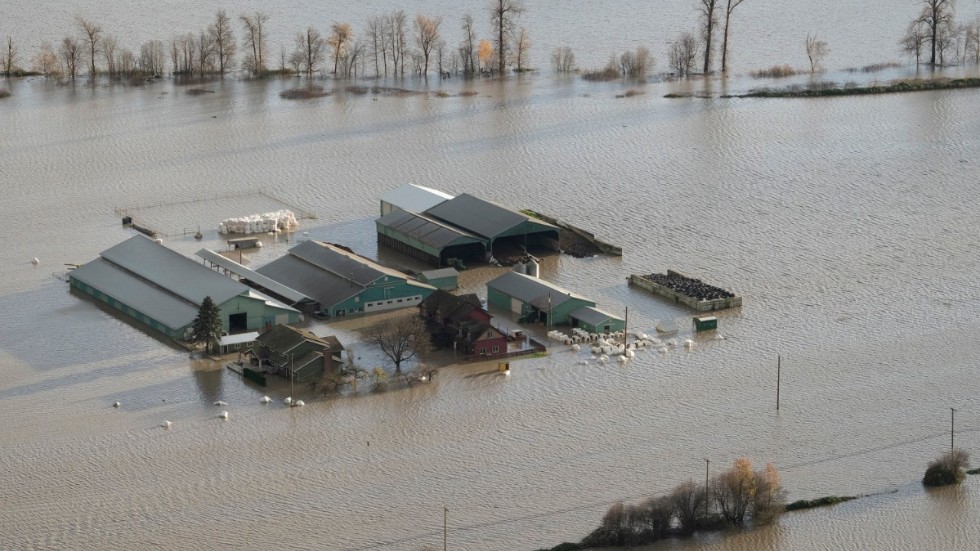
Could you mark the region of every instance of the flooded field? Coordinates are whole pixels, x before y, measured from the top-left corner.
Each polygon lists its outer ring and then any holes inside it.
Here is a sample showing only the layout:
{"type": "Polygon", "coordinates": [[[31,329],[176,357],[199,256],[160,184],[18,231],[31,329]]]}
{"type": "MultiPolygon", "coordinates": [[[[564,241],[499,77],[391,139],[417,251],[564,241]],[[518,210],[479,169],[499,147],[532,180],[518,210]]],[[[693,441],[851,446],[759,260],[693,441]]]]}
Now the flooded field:
{"type": "MultiPolygon", "coordinates": [[[[0,461],[8,475],[0,479],[0,547],[7,549],[243,547],[416,550],[441,547],[444,506],[452,549],[533,549],[582,538],[611,504],[659,494],[740,456],[777,464],[791,500],[833,494],[870,494],[835,508],[788,515],[776,526],[755,532],[672,544],[683,549],[976,548],[976,479],[961,488],[927,493],[917,483],[928,461],[949,446],[949,407],[956,407],[956,446],[980,450],[980,402],[975,374],[980,352],[974,329],[980,316],[979,118],[977,90],[811,100],[721,99],[718,92],[757,86],[753,79],[647,83],[635,97],[616,98],[635,83],[585,83],[543,72],[518,79],[440,82],[449,97],[432,94],[334,96],[311,101],[287,101],[278,94],[292,83],[227,79],[197,97],[169,80],[138,87],[63,86],[37,79],[7,81],[12,96],[0,101],[0,216],[9,231],[0,253],[0,461]],[[305,238],[341,243],[366,256],[410,269],[410,261],[377,247],[374,229],[381,195],[407,181],[556,215],[624,248],[623,257],[547,257],[541,277],[590,297],[608,312],[629,311],[631,328],[651,334],[659,320],[675,320],[694,348],[641,353],[625,366],[597,363],[590,353],[555,344],[547,357],[514,361],[509,377],[482,363],[445,368],[432,383],[383,393],[351,392],[327,396],[303,388],[304,408],[287,408],[285,381],[261,390],[216,365],[198,360],[70,292],[57,275],[133,234],[122,226],[116,208],[169,205],[149,217],[203,232],[203,240],[169,231],[164,244],[186,254],[228,246],[216,227],[221,218],[266,210],[265,203],[219,201],[260,190],[278,202],[313,214],[290,236],[263,236],[263,248],[242,253],[247,266],[262,266],[305,238]],[[627,285],[628,275],[669,269],[696,275],[743,296],[743,307],[719,313],[718,333],[694,335],[689,312],[627,285]],[[665,93],[706,88],[711,98],[667,99],[665,93]],[[776,354],[782,357],[781,410],[775,410],[776,354]],[[218,399],[228,401],[229,420],[218,419],[218,399]]],[[[838,69],[889,59],[906,15],[889,12],[881,32],[847,35],[819,5],[786,14],[748,2],[736,59],[738,72],[779,62],[779,45],[806,35],[804,22],[821,21],[838,59],[827,79],[854,79],[838,69]],[[749,29],[772,26],[771,43],[748,44],[749,29]]],[[[320,334],[335,334],[372,368],[383,360],[360,342],[369,317],[309,325],[320,334]]],[[[538,66],[563,34],[535,8],[527,16],[541,31],[538,66]]],[[[463,290],[486,296],[485,283],[502,268],[478,267],[463,273],[463,290]]],[[[562,21],[583,21],[584,3],[570,2],[550,15],[562,21]]],[[[145,7],[128,27],[107,16],[135,37],[157,8],[145,7]]],[[[651,25],[682,29],[691,14],[681,11],[665,23],[648,14],[651,25]]],[[[606,51],[582,57],[586,66],[605,62],[606,51]]],[[[302,9],[283,9],[283,20],[302,21],[302,9]]],[[[367,2],[358,17],[390,8],[367,2]]],[[[593,26],[578,22],[572,36],[588,36],[593,26]]],[[[397,86],[421,91],[431,85],[406,80],[397,86]]]]}

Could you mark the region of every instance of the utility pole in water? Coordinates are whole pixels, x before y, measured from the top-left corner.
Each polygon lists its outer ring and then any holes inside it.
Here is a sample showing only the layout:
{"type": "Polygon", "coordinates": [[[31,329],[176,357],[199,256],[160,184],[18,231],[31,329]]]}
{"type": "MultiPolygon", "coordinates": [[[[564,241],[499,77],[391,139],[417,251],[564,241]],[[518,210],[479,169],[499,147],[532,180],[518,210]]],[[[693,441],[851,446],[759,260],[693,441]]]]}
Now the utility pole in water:
{"type": "Polygon", "coordinates": [[[780,408],[780,394],[781,372],[781,356],[777,353],[777,384],[776,407],[777,412],[780,408]]]}
{"type": "Polygon", "coordinates": [[[950,407],[951,411],[951,420],[950,443],[950,453],[952,454],[954,447],[954,436],[955,414],[955,409],[950,407]]]}
{"type": "Polygon", "coordinates": [[[444,506],[444,551],[448,551],[448,533],[447,529],[448,521],[448,508],[444,506]]]}

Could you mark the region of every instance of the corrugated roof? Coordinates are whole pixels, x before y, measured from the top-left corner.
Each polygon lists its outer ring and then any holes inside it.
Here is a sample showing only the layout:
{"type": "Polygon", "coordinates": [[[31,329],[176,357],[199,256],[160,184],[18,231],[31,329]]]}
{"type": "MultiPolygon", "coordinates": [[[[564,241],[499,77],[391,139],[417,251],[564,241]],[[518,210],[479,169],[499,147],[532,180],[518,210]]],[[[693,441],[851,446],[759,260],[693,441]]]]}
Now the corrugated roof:
{"type": "Polygon", "coordinates": [[[493,238],[530,219],[527,216],[473,196],[468,194],[462,194],[454,198],[429,209],[424,213],[469,231],[488,238],[493,238]]]}
{"type": "Polygon", "coordinates": [[[593,307],[584,306],[570,313],[569,316],[584,322],[589,325],[598,326],[609,320],[624,321],[618,317],[593,307]]]}
{"type": "Polygon", "coordinates": [[[296,303],[306,300],[314,300],[302,293],[242,265],[215,252],[205,248],[198,251],[196,255],[213,263],[276,294],[296,303]]]}
{"type": "Polygon", "coordinates": [[[459,273],[457,270],[451,267],[448,267],[439,269],[423,271],[419,275],[428,280],[438,279],[452,277],[458,277],[459,273]]]}
{"type": "Polygon", "coordinates": [[[205,297],[210,296],[214,302],[220,305],[229,299],[242,293],[247,287],[243,284],[219,274],[176,252],[141,235],[137,235],[102,252],[101,257],[172,293],[188,300],[199,306],[205,297]]]}
{"type": "Polygon", "coordinates": [[[420,214],[402,211],[394,211],[378,219],[376,223],[392,229],[434,248],[440,249],[447,246],[471,243],[484,243],[484,239],[420,214]]]}
{"type": "Polygon", "coordinates": [[[494,289],[504,294],[533,305],[543,310],[549,308],[549,299],[551,308],[557,306],[571,299],[581,300],[595,304],[592,300],[540,279],[510,271],[487,283],[487,287],[494,289]]]}
{"type": "Polygon", "coordinates": [[[296,256],[288,254],[259,268],[258,272],[306,295],[311,297],[325,308],[329,308],[343,301],[360,293],[365,287],[357,285],[352,285],[349,280],[327,271],[296,256]]]}
{"type": "Polygon", "coordinates": [[[328,243],[312,241],[306,241],[290,249],[288,253],[345,279],[351,279],[358,285],[367,286],[373,283],[383,276],[389,276],[401,279],[408,279],[405,274],[383,266],[362,256],[347,251],[328,243]]]}
{"type": "MultiPolygon", "coordinates": [[[[80,281],[116,299],[132,308],[149,316],[171,329],[176,331],[192,323],[198,312],[198,307],[186,300],[173,295],[141,279],[101,258],[97,258],[70,272],[69,277],[80,281]]],[[[154,246],[161,247],[153,242],[154,246]]]]}
{"type": "Polygon", "coordinates": [[[408,183],[404,184],[382,196],[381,200],[408,212],[415,213],[420,213],[441,203],[453,198],[453,196],[444,192],[418,185],[408,183]]]}

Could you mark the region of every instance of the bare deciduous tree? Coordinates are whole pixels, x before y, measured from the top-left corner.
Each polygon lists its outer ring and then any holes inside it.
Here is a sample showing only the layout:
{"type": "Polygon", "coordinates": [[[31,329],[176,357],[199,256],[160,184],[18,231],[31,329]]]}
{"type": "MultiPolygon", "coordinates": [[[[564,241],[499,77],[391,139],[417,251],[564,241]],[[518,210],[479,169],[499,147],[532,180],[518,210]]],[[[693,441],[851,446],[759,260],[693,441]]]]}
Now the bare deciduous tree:
{"type": "Polygon", "coordinates": [[[702,40],[704,44],[704,64],[703,73],[708,74],[710,70],[710,65],[712,50],[712,39],[715,25],[717,24],[717,11],[718,5],[721,0],[697,0],[698,10],[700,14],[702,22],[701,28],[702,40]]]}
{"type": "Polygon", "coordinates": [[[77,39],[71,36],[65,36],[62,41],[59,50],[60,58],[64,68],[63,73],[67,74],[71,80],[75,80],[78,68],[78,62],[81,55],[81,49],[77,39]]]}
{"type": "Polygon", "coordinates": [[[245,35],[243,38],[245,51],[250,51],[243,60],[243,67],[248,70],[255,76],[260,76],[265,70],[264,58],[265,50],[265,40],[264,27],[268,20],[269,16],[262,12],[257,12],[253,15],[241,15],[240,19],[243,25],[245,35]]]}
{"type": "Polygon", "coordinates": [[[368,339],[380,348],[383,353],[394,363],[396,374],[401,374],[401,364],[428,351],[431,345],[429,334],[424,322],[420,317],[412,316],[405,316],[387,320],[371,328],[368,333],[368,339]]]}
{"type": "Polygon", "coordinates": [[[691,480],[676,487],[669,498],[678,524],[679,533],[687,535],[692,534],[697,528],[699,519],[702,518],[705,509],[706,495],[705,489],[691,480]]]}
{"type": "Polygon", "coordinates": [[[385,18],[385,29],[392,57],[393,74],[404,76],[404,69],[407,46],[406,41],[406,34],[407,20],[404,11],[399,10],[392,13],[385,18]]]}
{"type": "Polygon", "coordinates": [[[518,72],[524,71],[524,62],[528,55],[529,50],[532,45],[527,28],[522,26],[513,39],[514,49],[513,62],[518,72]]]}
{"type": "Polygon", "coordinates": [[[917,19],[910,23],[902,40],[900,43],[904,52],[916,59],[916,65],[920,64],[922,49],[929,35],[924,21],[917,19]]]}
{"type": "Polygon", "coordinates": [[[218,64],[218,71],[222,79],[226,72],[233,66],[236,49],[236,45],[231,26],[231,22],[225,10],[216,11],[215,19],[208,31],[214,42],[214,49],[218,64]]]}
{"type": "Polygon", "coordinates": [[[937,61],[937,55],[942,55],[941,47],[944,40],[944,36],[953,26],[954,10],[955,4],[954,0],[922,0],[923,8],[918,20],[926,26],[930,42],[930,64],[935,65],[937,61]]]}
{"type": "Polygon", "coordinates": [[[476,45],[477,43],[473,17],[467,14],[463,17],[462,28],[464,36],[459,48],[460,54],[462,61],[464,74],[473,76],[476,72],[476,45]]]}
{"type": "Polygon", "coordinates": [[[428,75],[429,58],[434,47],[439,41],[440,36],[439,27],[442,21],[440,17],[429,18],[420,14],[416,16],[414,23],[416,32],[416,41],[418,45],[422,56],[423,64],[421,72],[423,76],[428,75]]]}
{"type": "Polygon", "coordinates": [[[498,71],[502,76],[506,68],[506,56],[509,49],[509,38],[515,30],[516,19],[524,10],[523,4],[518,0],[491,0],[491,23],[495,33],[494,44],[498,59],[498,71]]]}
{"type": "Polygon", "coordinates": [[[84,35],[83,39],[87,47],[90,63],[90,76],[94,78],[96,74],[96,56],[103,30],[101,25],[81,17],[77,17],[77,22],[84,35]]]}
{"type": "Polygon", "coordinates": [[[689,75],[691,69],[697,57],[699,49],[699,43],[696,37],[690,33],[686,32],[680,35],[677,39],[670,42],[668,47],[669,61],[671,67],[676,74],[681,77],[685,77],[689,75]]]}
{"type": "Polygon", "coordinates": [[[14,44],[12,37],[8,35],[3,53],[0,56],[0,68],[6,77],[10,77],[15,68],[16,59],[18,52],[14,44]]]}
{"type": "Polygon", "coordinates": [[[102,39],[100,48],[106,65],[106,70],[110,78],[113,78],[117,72],[117,59],[118,42],[115,36],[107,34],[102,39]]]}
{"type": "Polygon", "coordinates": [[[630,78],[643,78],[652,66],[654,61],[647,48],[640,46],[634,51],[627,51],[621,54],[619,61],[621,71],[624,76],[630,78]]]}
{"type": "Polygon", "coordinates": [[[725,11],[725,18],[723,34],[721,70],[724,74],[727,70],[727,56],[729,32],[731,19],[733,12],[744,0],[727,0],[727,3],[725,11]]]}
{"type": "Polygon", "coordinates": [[[350,24],[336,22],[331,26],[331,30],[326,42],[333,51],[334,66],[332,74],[337,75],[338,64],[345,55],[348,48],[353,38],[353,32],[350,24]]]}
{"type": "Polygon", "coordinates": [[[46,42],[42,44],[40,52],[35,57],[32,64],[34,70],[46,76],[51,76],[59,73],[59,61],[58,56],[55,52],[51,44],[46,42]]]}
{"type": "Polygon", "coordinates": [[[142,72],[152,76],[160,75],[164,72],[165,54],[164,43],[156,39],[142,44],[140,49],[139,66],[142,72]]]}
{"type": "Polygon", "coordinates": [[[964,39],[964,57],[968,62],[972,57],[972,62],[976,64],[980,64],[980,15],[978,15],[971,24],[965,25],[963,33],[964,39]]]}
{"type": "Polygon", "coordinates": [[[297,33],[295,38],[296,42],[295,60],[291,57],[292,63],[297,72],[303,70],[306,74],[308,79],[312,79],[313,75],[321,64],[326,45],[326,42],[318,31],[312,27],[308,27],[305,33],[297,33]]]}
{"type": "Polygon", "coordinates": [[[208,29],[200,33],[198,39],[198,58],[199,74],[202,78],[206,73],[213,73],[215,70],[214,59],[217,55],[216,48],[216,44],[214,36],[208,29]]]}
{"type": "Polygon", "coordinates": [[[711,484],[711,496],[718,507],[719,511],[729,524],[736,526],[742,524],[751,505],[756,489],[756,480],[751,461],[746,458],[738,458],[731,469],[722,473],[714,478],[711,484]]]}
{"type": "Polygon", "coordinates": [[[367,33],[369,40],[371,51],[374,59],[375,75],[381,76],[381,72],[382,62],[384,67],[384,74],[387,74],[387,57],[386,44],[384,37],[382,19],[376,15],[368,19],[367,24],[367,33]]]}
{"type": "Polygon", "coordinates": [[[570,47],[566,46],[554,48],[551,59],[553,69],[558,73],[565,73],[575,71],[575,65],[574,54],[570,47]]]}
{"type": "Polygon", "coordinates": [[[811,74],[823,69],[823,60],[829,52],[829,48],[826,41],[818,40],[817,35],[812,35],[808,34],[806,40],[806,53],[809,60],[811,74]]]}

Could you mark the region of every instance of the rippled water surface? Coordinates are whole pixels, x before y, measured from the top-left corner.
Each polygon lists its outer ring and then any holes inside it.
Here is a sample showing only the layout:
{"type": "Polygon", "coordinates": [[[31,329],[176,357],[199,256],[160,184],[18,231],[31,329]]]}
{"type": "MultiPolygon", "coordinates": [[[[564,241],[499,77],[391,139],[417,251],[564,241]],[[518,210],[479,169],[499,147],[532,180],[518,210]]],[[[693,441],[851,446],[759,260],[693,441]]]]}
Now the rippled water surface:
{"type": "MultiPolygon", "coordinates": [[[[281,100],[282,81],[207,83],[210,93],[194,96],[169,80],[138,87],[59,85],[38,79],[6,81],[11,97],[0,100],[0,217],[8,231],[0,251],[0,464],[0,548],[264,547],[415,550],[441,547],[444,506],[452,549],[534,549],[584,537],[611,503],[660,493],[740,456],[777,464],[791,500],[835,494],[870,494],[867,498],[826,510],[789,515],[769,530],[675,544],[697,549],[973,549],[979,545],[975,479],[958,489],[926,493],[916,484],[927,462],[949,446],[949,407],[956,407],[956,445],[974,453],[980,447],[976,325],[980,316],[980,193],[980,93],[972,90],[824,100],[720,99],[719,92],[752,88],[756,81],[592,84],[542,73],[502,81],[392,84],[409,92],[359,95],[342,91],[315,101],[281,100]],[[255,267],[282,254],[297,238],[325,239],[400,266],[406,260],[376,248],[374,230],[379,195],[407,181],[558,215],[624,247],[623,258],[546,258],[541,276],[592,298],[611,313],[628,309],[631,327],[652,334],[658,320],[676,319],[692,351],[642,352],[626,366],[600,364],[557,344],[548,357],[516,361],[508,378],[484,364],[450,367],[429,384],[385,393],[352,393],[326,398],[302,388],[307,407],[289,409],[280,402],[290,391],[281,381],[259,390],[209,362],[197,361],[71,293],[55,274],[132,235],[120,227],[117,209],[141,209],[174,248],[191,256],[199,247],[223,248],[214,226],[229,210],[287,206],[314,214],[289,241],[271,239],[242,260],[255,267]],[[719,314],[721,339],[690,333],[690,313],[626,286],[627,274],[670,269],[686,271],[743,294],[744,307],[719,314]],[[781,411],[774,411],[776,354],[782,357],[781,411]],[[707,91],[710,99],[666,99],[675,91],[707,91]],[[217,399],[228,401],[229,421],[217,420],[217,399]],[[183,233],[204,229],[203,244],[183,233]],[[644,93],[618,99],[630,87],[644,93]]],[[[820,5],[789,14],[745,3],[745,27],[770,26],[773,49],[806,20],[843,34],[820,5]]],[[[891,59],[896,38],[890,30],[830,40],[840,68],[891,59]]],[[[526,16],[540,30],[539,66],[563,34],[547,18],[593,33],[585,3],[564,2],[546,17],[537,5],[526,16]]],[[[377,354],[358,342],[368,318],[311,326],[354,347],[367,365],[381,364],[377,354]]],[[[165,3],[145,4],[131,16],[105,16],[141,31],[165,3]]],[[[464,289],[482,294],[498,268],[465,271],[464,289]]],[[[678,28],[687,6],[676,3],[664,28],[678,28]]],[[[888,12],[881,26],[904,26],[905,15],[888,12]]],[[[316,3],[283,10],[295,22],[316,3]]],[[[738,52],[764,48],[742,36],[738,52]]],[[[22,10],[14,10],[19,29],[31,27],[22,10]]],[[[357,14],[387,9],[367,2],[357,14]]],[[[756,67],[738,55],[738,71],[756,67]]],[[[784,61],[771,52],[758,65],[784,61]]],[[[616,11],[610,23],[635,20],[616,11]]],[[[837,70],[828,79],[859,78],[837,70]]]]}

